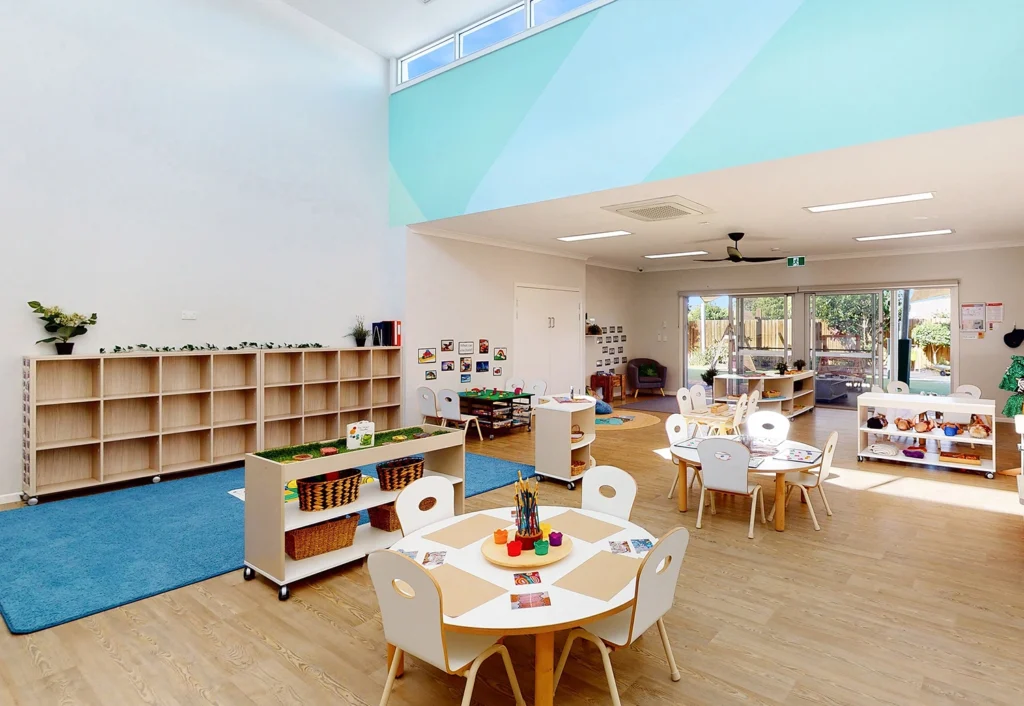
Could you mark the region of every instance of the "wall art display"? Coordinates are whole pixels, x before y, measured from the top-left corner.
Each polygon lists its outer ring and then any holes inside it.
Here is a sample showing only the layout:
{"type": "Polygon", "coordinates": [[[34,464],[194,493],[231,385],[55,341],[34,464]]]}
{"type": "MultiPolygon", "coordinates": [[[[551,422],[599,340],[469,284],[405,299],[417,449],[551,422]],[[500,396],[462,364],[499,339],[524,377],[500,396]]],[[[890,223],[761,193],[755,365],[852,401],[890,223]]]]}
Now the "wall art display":
{"type": "Polygon", "coordinates": [[[609,330],[608,327],[602,327],[602,334],[607,334],[609,330]]]}
{"type": "Polygon", "coordinates": [[[459,355],[472,355],[474,351],[474,341],[460,341],[458,345],[458,351],[459,355]]]}
{"type": "Polygon", "coordinates": [[[436,362],[436,348],[420,348],[418,351],[418,360],[419,364],[427,364],[436,362]]]}
{"type": "Polygon", "coordinates": [[[471,382],[471,374],[466,374],[464,373],[460,375],[460,383],[467,384],[471,382]]]}
{"type": "Polygon", "coordinates": [[[628,362],[628,358],[625,356],[623,356],[621,360],[622,360],[622,363],[626,363],[628,362]]]}
{"type": "Polygon", "coordinates": [[[494,361],[507,361],[507,347],[495,347],[493,357],[494,361]]]}
{"type": "Polygon", "coordinates": [[[503,372],[501,367],[494,367],[492,372],[494,376],[502,376],[503,372]]]}
{"type": "Polygon", "coordinates": [[[602,344],[603,342],[603,338],[602,336],[598,336],[596,342],[598,344],[602,344]]]}
{"type": "Polygon", "coordinates": [[[425,380],[437,380],[437,371],[434,369],[430,369],[425,371],[425,380]]]}
{"type": "Polygon", "coordinates": [[[472,372],[473,363],[473,359],[470,357],[461,357],[460,360],[460,372],[466,373],[467,372],[472,372]]]}
{"type": "Polygon", "coordinates": [[[618,336],[615,336],[612,338],[612,342],[615,343],[619,342],[619,338],[618,336]]]}
{"type": "Polygon", "coordinates": [[[476,361],[476,373],[485,373],[489,371],[489,361],[476,361]]]}
{"type": "Polygon", "coordinates": [[[598,359],[596,363],[596,366],[599,367],[603,365],[603,359],[598,359]]]}
{"type": "Polygon", "coordinates": [[[627,340],[627,339],[626,335],[622,335],[620,338],[622,342],[626,342],[627,340]]]}
{"type": "Polygon", "coordinates": [[[440,348],[441,352],[454,352],[454,340],[448,339],[442,339],[440,348]]]}
{"type": "Polygon", "coordinates": [[[479,345],[478,350],[479,354],[489,354],[489,341],[486,339],[479,339],[479,345]]]}
{"type": "Polygon", "coordinates": [[[609,347],[607,346],[602,346],[602,351],[600,351],[604,354],[607,354],[609,351],[609,347]]]}
{"type": "Polygon", "coordinates": [[[619,357],[615,357],[613,360],[613,364],[619,364],[620,360],[620,358],[619,357]]]}
{"type": "Polygon", "coordinates": [[[616,331],[617,333],[621,333],[623,332],[623,328],[620,324],[620,326],[617,326],[616,331]]]}
{"type": "Polygon", "coordinates": [[[624,348],[623,346],[619,346],[618,349],[617,348],[619,354],[622,354],[624,350],[624,348]]]}
{"type": "Polygon", "coordinates": [[[605,359],[604,363],[606,366],[611,365],[611,359],[605,359]]]}
{"type": "Polygon", "coordinates": [[[447,372],[454,371],[454,360],[449,361],[441,361],[441,372],[447,372]]]}

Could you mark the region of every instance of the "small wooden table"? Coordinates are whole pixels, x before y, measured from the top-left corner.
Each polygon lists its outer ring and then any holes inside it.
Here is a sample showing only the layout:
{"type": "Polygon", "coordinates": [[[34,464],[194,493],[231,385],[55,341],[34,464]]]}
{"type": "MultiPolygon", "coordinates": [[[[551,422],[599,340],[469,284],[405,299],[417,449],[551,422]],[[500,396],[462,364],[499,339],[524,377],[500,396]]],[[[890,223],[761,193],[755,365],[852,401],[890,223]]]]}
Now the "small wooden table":
{"type": "MultiPolygon", "coordinates": [[[[785,479],[787,473],[806,471],[816,468],[821,465],[821,449],[799,442],[787,440],[778,446],[780,452],[787,449],[799,449],[818,453],[815,462],[809,463],[790,462],[768,457],[758,467],[749,469],[749,474],[774,474],[776,479],[774,524],[776,530],[781,532],[785,530],[785,479]]],[[[701,466],[696,448],[682,448],[678,444],[672,446],[670,450],[678,466],[679,480],[678,508],[680,512],[688,511],[687,467],[700,468],[701,466]]],[[[715,438],[736,438],[727,436],[715,438]]]]}
{"type": "Polygon", "coordinates": [[[603,399],[608,402],[613,402],[615,399],[615,392],[616,386],[619,390],[619,399],[625,401],[625,382],[624,375],[619,374],[599,375],[591,375],[590,382],[590,387],[595,390],[600,389],[603,391],[603,399]]]}

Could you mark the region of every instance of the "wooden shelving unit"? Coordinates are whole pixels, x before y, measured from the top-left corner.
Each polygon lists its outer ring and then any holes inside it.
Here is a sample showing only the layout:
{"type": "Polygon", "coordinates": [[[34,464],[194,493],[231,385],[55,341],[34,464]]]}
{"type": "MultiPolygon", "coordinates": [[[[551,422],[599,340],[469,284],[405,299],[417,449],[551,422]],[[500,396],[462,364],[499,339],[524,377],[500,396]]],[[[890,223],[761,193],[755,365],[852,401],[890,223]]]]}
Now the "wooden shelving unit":
{"type": "Polygon", "coordinates": [[[348,422],[373,419],[381,430],[401,426],[401,348],[360,348],[356,349],[258,350],[25,358],[23,362],[23,496],[32,502],[40,495],[147,477],[157,480],[166,474],[240,461],[256,450],[342,436],[348,422]]]}
{"type": "Polygon", "coordinates": [[[783,375],[753,375],[721,374],[714,377],[713,392],[714,401],[734,403],[740,394],[749,394],[758,389],[761,394],[757,409],[777,412],[791,418],[812,410],[815,405],[815,371],[804,371],[798,373],[783,375]]]}

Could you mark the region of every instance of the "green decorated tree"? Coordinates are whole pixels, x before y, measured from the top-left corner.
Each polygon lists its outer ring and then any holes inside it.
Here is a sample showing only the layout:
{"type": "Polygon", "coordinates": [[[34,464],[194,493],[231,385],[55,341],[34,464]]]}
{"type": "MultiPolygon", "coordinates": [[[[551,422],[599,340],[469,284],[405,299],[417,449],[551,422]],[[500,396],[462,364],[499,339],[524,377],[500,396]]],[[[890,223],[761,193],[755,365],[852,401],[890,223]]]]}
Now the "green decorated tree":
{"type": "Polygon", "coordinates": [[[1011,418],[1021,413],[1024,406],[1024,393],[1021,392],[1021,388],[1024,383],[1024,356],[1012,356],[1011,363],[1007,369],[999,386],[1001,389],[1012,393],[1003,409],[1002,416],[1011,418]]]}

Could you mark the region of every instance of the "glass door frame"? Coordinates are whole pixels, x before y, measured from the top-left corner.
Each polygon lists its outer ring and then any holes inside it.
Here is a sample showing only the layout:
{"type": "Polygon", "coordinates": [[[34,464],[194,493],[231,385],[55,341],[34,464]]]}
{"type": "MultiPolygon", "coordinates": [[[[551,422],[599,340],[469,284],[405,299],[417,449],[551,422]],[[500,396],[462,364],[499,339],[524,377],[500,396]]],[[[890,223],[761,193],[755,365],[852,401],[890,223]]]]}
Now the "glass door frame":
{"type": "MultiPolygon", "coordinates": [[[[895,349],[894,328],[890,325],[889,356],[884,353],[885,348],[882,344],[885,328],[884,301],[887,295],[895,299],[895,290],[888,290],[872,288],[862,289],[853,289],[845,290],[809,291],[806,300],[807,341],[810,361],[809,368],[820,374],[819,358],[837,358],[866,359],[870,360],[869,369],[871,379],[885,390],[885,370],[888,361],[890,371],[895,349]],[[819,350],[816,333],[817,313],[817,298],[830,296],[874,296],[875,311],[872,323],[872,332],[871,349],[867,351],[835,351],[833,355],[827,355],[828,351],[819,350]]],[[[894,311],[890,305],[890,312],[894,311]]],[[[862,391],[868,392],[870,388],[862,391]]]]}

